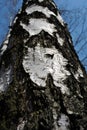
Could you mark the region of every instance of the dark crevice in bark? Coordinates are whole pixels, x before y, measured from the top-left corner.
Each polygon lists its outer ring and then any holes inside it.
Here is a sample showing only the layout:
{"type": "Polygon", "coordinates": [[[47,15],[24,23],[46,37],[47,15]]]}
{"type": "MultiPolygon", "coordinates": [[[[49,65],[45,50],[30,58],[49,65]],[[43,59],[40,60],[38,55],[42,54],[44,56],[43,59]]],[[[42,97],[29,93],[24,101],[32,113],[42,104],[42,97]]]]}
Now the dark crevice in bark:
{"type": "Polygon", "coordinates": [[[78,125],[78,120],[82,119],[83,118],[79,115],[72,114],[68,114],[66,107],[64,105],[62,95],[60,92],[60,105],[61,107],[60,112],[63,113],[68,116],[68,117],[70,121],[70,130],[80,130],[80,127],[78,125]]]}

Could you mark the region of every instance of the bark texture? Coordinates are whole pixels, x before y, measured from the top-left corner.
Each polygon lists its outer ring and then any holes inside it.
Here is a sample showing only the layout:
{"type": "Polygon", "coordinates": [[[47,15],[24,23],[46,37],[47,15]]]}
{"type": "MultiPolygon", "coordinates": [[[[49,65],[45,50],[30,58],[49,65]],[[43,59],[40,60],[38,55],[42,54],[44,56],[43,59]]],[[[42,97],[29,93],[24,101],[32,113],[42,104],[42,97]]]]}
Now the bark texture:
{"type": "Polygon", "coordinates": [[[73,47],[71,37],[65,23],[64,23],[55,4],[52,0],[24,0],[22,8],[19,12],[15,18],[8,34],[0,50],[0,130],[87,130],[87,81],[86,73],[77,56],[73,47]]]}

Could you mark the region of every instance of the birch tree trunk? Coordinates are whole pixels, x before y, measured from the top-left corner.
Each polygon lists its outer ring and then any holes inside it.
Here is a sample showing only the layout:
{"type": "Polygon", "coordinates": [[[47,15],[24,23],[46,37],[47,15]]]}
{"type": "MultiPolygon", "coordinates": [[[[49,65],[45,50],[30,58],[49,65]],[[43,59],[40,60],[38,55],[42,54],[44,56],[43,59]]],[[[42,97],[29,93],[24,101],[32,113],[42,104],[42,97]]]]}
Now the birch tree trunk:
{"type": "Polygon", "coordinates": [[[52,0],[24,0],[22,8],[19,12],[15,18],[8,34],[0,50],[0,130],[86,130],[87,128],[87,79],[85,70],[81,64],[76,54],[72,44],[72,40],[65,23],[63,21],[55,4],[52,0]]]}

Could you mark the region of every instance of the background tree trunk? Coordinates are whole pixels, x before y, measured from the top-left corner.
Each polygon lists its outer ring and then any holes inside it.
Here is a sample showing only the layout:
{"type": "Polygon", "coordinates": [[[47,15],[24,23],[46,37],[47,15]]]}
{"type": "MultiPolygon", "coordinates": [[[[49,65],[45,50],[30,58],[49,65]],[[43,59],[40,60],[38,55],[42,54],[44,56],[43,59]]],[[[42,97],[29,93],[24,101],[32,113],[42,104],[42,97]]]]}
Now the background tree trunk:
{"type": "Polygon", "coordinates": [[[72,40],[66,26],[61,17],[56,7],[56,6],[52,0],[24,0],[23,4],[22,9],[17,15],[13,22],[13,24],[1,48],[0,57],[0,130],[87,130],[87,88],[86,73],[77,56],[75,52],[72,44],[72,40]]]}

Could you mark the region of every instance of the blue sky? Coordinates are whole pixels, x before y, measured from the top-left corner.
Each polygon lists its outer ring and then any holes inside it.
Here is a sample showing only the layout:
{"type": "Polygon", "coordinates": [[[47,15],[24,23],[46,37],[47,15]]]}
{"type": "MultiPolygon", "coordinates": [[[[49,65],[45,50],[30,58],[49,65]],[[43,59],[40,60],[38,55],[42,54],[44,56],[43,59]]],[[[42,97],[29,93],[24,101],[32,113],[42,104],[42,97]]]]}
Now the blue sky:
{"type": "MultiPolygon", "coordinates": [[[[79,35],[82,29],[82,25],[83,21],[85,24],[83,25],[85,25],[84,28],[85,28],[84,30],[86,29],[87,30],[87,0],[65,0],[67,1],[63,0],[55,0],[56,3],[58,7],[63,9],[70,10],[77,10],[79,9],[80,14],[79,12],[79,17],[78,17],[78,13],[74,15],[77,15],[76,18],[77,16],[76,23],[77,21],[77,26],[75,27],[73,32],[71,34],[74,42],[79,35]],[[83,20],[85,17],[85,22],[83,20]],[[85,9],[86,7],[86,11],[85,9]]],[[[86,41],[87,41],[86,37],[87,39],[87,31],[84,33],[83,32],[82,38],[83,36],[83,40],[81,43],[80,41],[78,45],[77,43],[77,46],[75,46],[76,51],[78,52],[84,43],[86,41]]],[[[87,56],[87,44],[85,44],[85,45],[82,49],[78,54],[79,57],[82,62],[82,59],[87,56]]],[[[83,63],[83,65],[86,65],[85,67],[87,71],[87,59],[87,58],[86,58],[83,63]]],[[[71,18],[72,22],[74,19],[73,15],[71,18]]],[[[68,17],[67,19],[69,19],[68,17]]]]}
{"type": "Polygon", "coordinates": [[[54,0],[57,5],[59,5],[59,7],[62,6],[62,7],[66,7],[68,9],[83,8],[83,7],[87,8],[87,0],[54,0]]]}
{"type": "Polygon", "coordinates": [[[2,42],[5,38],[9,28],[10,22],[13,18],[17,12],[20,7],[21,7],[22,1],[23,0],[0,0],[0,44],[2,44],[2,42]]]}

